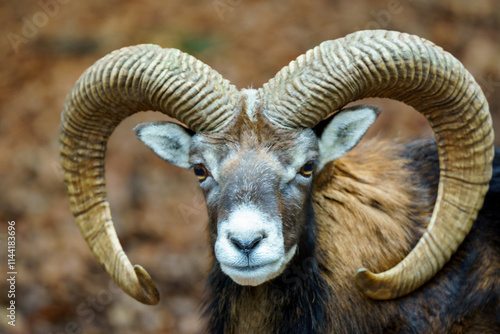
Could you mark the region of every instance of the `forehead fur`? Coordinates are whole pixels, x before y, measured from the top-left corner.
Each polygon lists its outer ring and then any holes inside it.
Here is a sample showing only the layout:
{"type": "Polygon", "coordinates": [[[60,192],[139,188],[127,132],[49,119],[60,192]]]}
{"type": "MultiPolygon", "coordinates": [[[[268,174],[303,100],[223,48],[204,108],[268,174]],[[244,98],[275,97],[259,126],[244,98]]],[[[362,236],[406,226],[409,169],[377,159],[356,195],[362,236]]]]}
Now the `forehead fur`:
{"type": "Polygon", "coordinates": [[[221,182],[229,176],[228,171],[232,175],[237,172],[249,179],[252,174],[260,180],[266,178],[282,186],[294,178],[301,167],[309,160],[316,160],[318,156],[318,140],[312,129],[286,129],[278,128],[265,117],[262,111],[262,106],[255,94],[244,93],[237,115],[227,127],[218,133],[196,135],[191,144],[190,155],[190,164],[203,163],[209,168],[216,182],[221,182]],[[267,173],[265,177],[262,173],[267,173]]]}
{"type": "Polygon", "coordinates": [[[317,144],[312,130],[308,129],[298,129],[294,130],[278,128],[273,125],[267,118],[263,116],[260,103],[254,100],[250,104],[246,100],[242,101],[243,107],[236,118],[223,131],[213,134],[208,134],[204,135],[207,144],[222,145],[229,147],[237,147],[241,149],[264,149],[268,152],[285,152],[300,145],[303,148],[315,149],[317,144]],[[253,110],[247,111],[250,106],[253,110]]]}

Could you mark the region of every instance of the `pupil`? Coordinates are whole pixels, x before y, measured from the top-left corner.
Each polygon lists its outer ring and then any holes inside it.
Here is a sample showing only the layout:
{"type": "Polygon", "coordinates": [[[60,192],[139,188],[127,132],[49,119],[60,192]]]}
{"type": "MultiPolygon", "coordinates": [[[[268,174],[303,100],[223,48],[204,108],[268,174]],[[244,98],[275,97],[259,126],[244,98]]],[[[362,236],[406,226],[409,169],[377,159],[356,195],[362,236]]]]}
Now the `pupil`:
{"type": "Polygon", "coordinates": [[[304,171],[308,172],[313,170],[314,164],[313,162],[307,162],[304,166],[304,171]]]}
{"type": "Polygon", "coordinates": [[[204,168],[200,166],[198,166],[194,168],[195,175],[198,176],[204,176],[205,174],[204,168]]]}

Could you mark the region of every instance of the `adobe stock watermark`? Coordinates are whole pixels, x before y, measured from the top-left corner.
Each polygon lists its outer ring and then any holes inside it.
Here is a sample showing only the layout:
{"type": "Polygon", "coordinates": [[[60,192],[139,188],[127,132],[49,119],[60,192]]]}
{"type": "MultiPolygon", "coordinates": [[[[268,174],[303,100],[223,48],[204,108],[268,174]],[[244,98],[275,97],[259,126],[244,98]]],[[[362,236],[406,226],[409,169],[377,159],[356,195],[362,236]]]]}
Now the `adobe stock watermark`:
{"type": "Polygon", "coordinates": [[[485,76],[481,75],[474,75],[474,77],[477,82],[480,86],[483,91],[484,94],[487,99],[491,97],[499,88],[500,90],[500,79],[499,81],[497,77],[496,79],[491,73],[485,76]]]}
{"type": "Polygon", "coordinates": [[[288,267],[277,280],[276,287],[271,289],[269,294],[267,296],[261,303],[259,309],[254,311],[250,316],[256,320],[249,323],[258,325],[262,319],[270,315],[264,312],[274,309],[280,309],[282,301],[287,299],[286,294],[293,290],[284,288],[284,286],[294,286],[298,289],[307,289],[307,285],[314,281],[317,276],[313,273],[318,271],[318,265],[317,260],[313,257],[307,257],[296,263],[291,263],[288,267]]]}
{"type": "Polygon", "coordinates": [[[205,199],[203,195],[200,191],[192,190],[192,201],[187,203],[183,202],[178,205],[178,209],[183,219],[184,223],[191,224],[195,222],[204,217],[204,214],[206,211],[205,199]]]}
{"type": "Polygon", "coordinates": [[[16,281],[17,277],[16,260],[16,223],[13,219],[12,221],[8,221],[7,232],[7,245],[6,249],[7,255],[7,273],[6,271],[8,285],[7,298],[8,298],[7,309],[7,323],[9,326],[16,327],[16,281]]]}
{"type": "Polygon", "coordinates": [[[354,27],[354,31],[367,30],[371,30],[384,29],[389,25],[392,20],[394,15],[400,15],[404,9],[404,3],[408,2],[412,2],[412,0],[388,0],[387,4],[386,9],[377,10],[371,10],[370,14],[374,19],[370,21],[365,24],[364,29],[358,26],[354,27]]]}
{"type": "Polygon", "coordinates": [[[64,172],[61,163],[58,161],[53,161],[51,164],[51,166],[56,178],[61,182],[64,182],[63,178],[64,172]]]}
{"type": "Polygon", "coordinates": [[[107,288],[102,289],[94,296],[90,296],[76,306],[77,319],[67,322],[64,327],[64,331],[52,332],[49,334],[83,334],[84,325],[94,321],[98,313],[105,311],[106,307],[114,300],[116,294],[122,293],[122,290],[116,285],[114,281],[110,279],[107,288]]]}
{"type": "Polygon", "coordinates": [[[16,53],[18,53],[21,46],[26,44],[32,40],[38,35],[39,31],[49,23],[50,19],[56,16],[60,11],[61,6],[70,2],[72,0],[40,0],[38,3],[39,10],[30,16],[24,16],[21,18],[22,26],[19,33],[9,32],[6,36],[9,41],[11,46],[16,53]]]}
{"type": "Polygon", "coordinates": [[[243,0],[215,0],[211,3],[218,16],[221,21],[224,21],[225,17],[226,14],[235,11],[233,10],[242,4],[243,0]]]}

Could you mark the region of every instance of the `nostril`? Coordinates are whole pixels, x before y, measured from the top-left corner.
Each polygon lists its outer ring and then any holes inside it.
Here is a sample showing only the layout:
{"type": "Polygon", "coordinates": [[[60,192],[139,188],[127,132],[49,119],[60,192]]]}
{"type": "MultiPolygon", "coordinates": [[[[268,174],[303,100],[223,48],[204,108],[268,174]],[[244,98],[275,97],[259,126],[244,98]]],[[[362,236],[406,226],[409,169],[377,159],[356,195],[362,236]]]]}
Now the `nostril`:
{"type": "Polygon", "coordinates": [[[263,238],[264,237],[260,234],[250,239],[252,240],[243,240],[233,236],[229,238],[229,239],[233,245],[234,245],[240,250],[246,253],[248,253],[256,247],[260,242],[263,238]]]}
{"type": "Polygon", "coordinates": [[[250,242],[249,242],[247,247],[248,249],[252,249],[256,247],[259,242],[264,238],[262,237],[264,236],[260,235],[256,237],[250,242]]]}

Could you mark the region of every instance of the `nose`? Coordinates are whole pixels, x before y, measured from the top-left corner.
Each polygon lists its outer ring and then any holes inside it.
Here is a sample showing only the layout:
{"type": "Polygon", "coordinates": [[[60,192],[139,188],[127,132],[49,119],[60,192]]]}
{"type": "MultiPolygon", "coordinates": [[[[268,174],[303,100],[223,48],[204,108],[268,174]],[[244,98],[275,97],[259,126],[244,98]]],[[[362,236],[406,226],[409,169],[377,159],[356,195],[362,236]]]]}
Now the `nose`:
{"type": "Polygon", "coordinates": [[[258,245],[264,237],[262,234],[257,234],[259,235],[255,235],[244,238],[240,237],[233,236],[229,237],[230,242],[239,250],[245,254],[247,255],[251,253],[258,245]]]}

